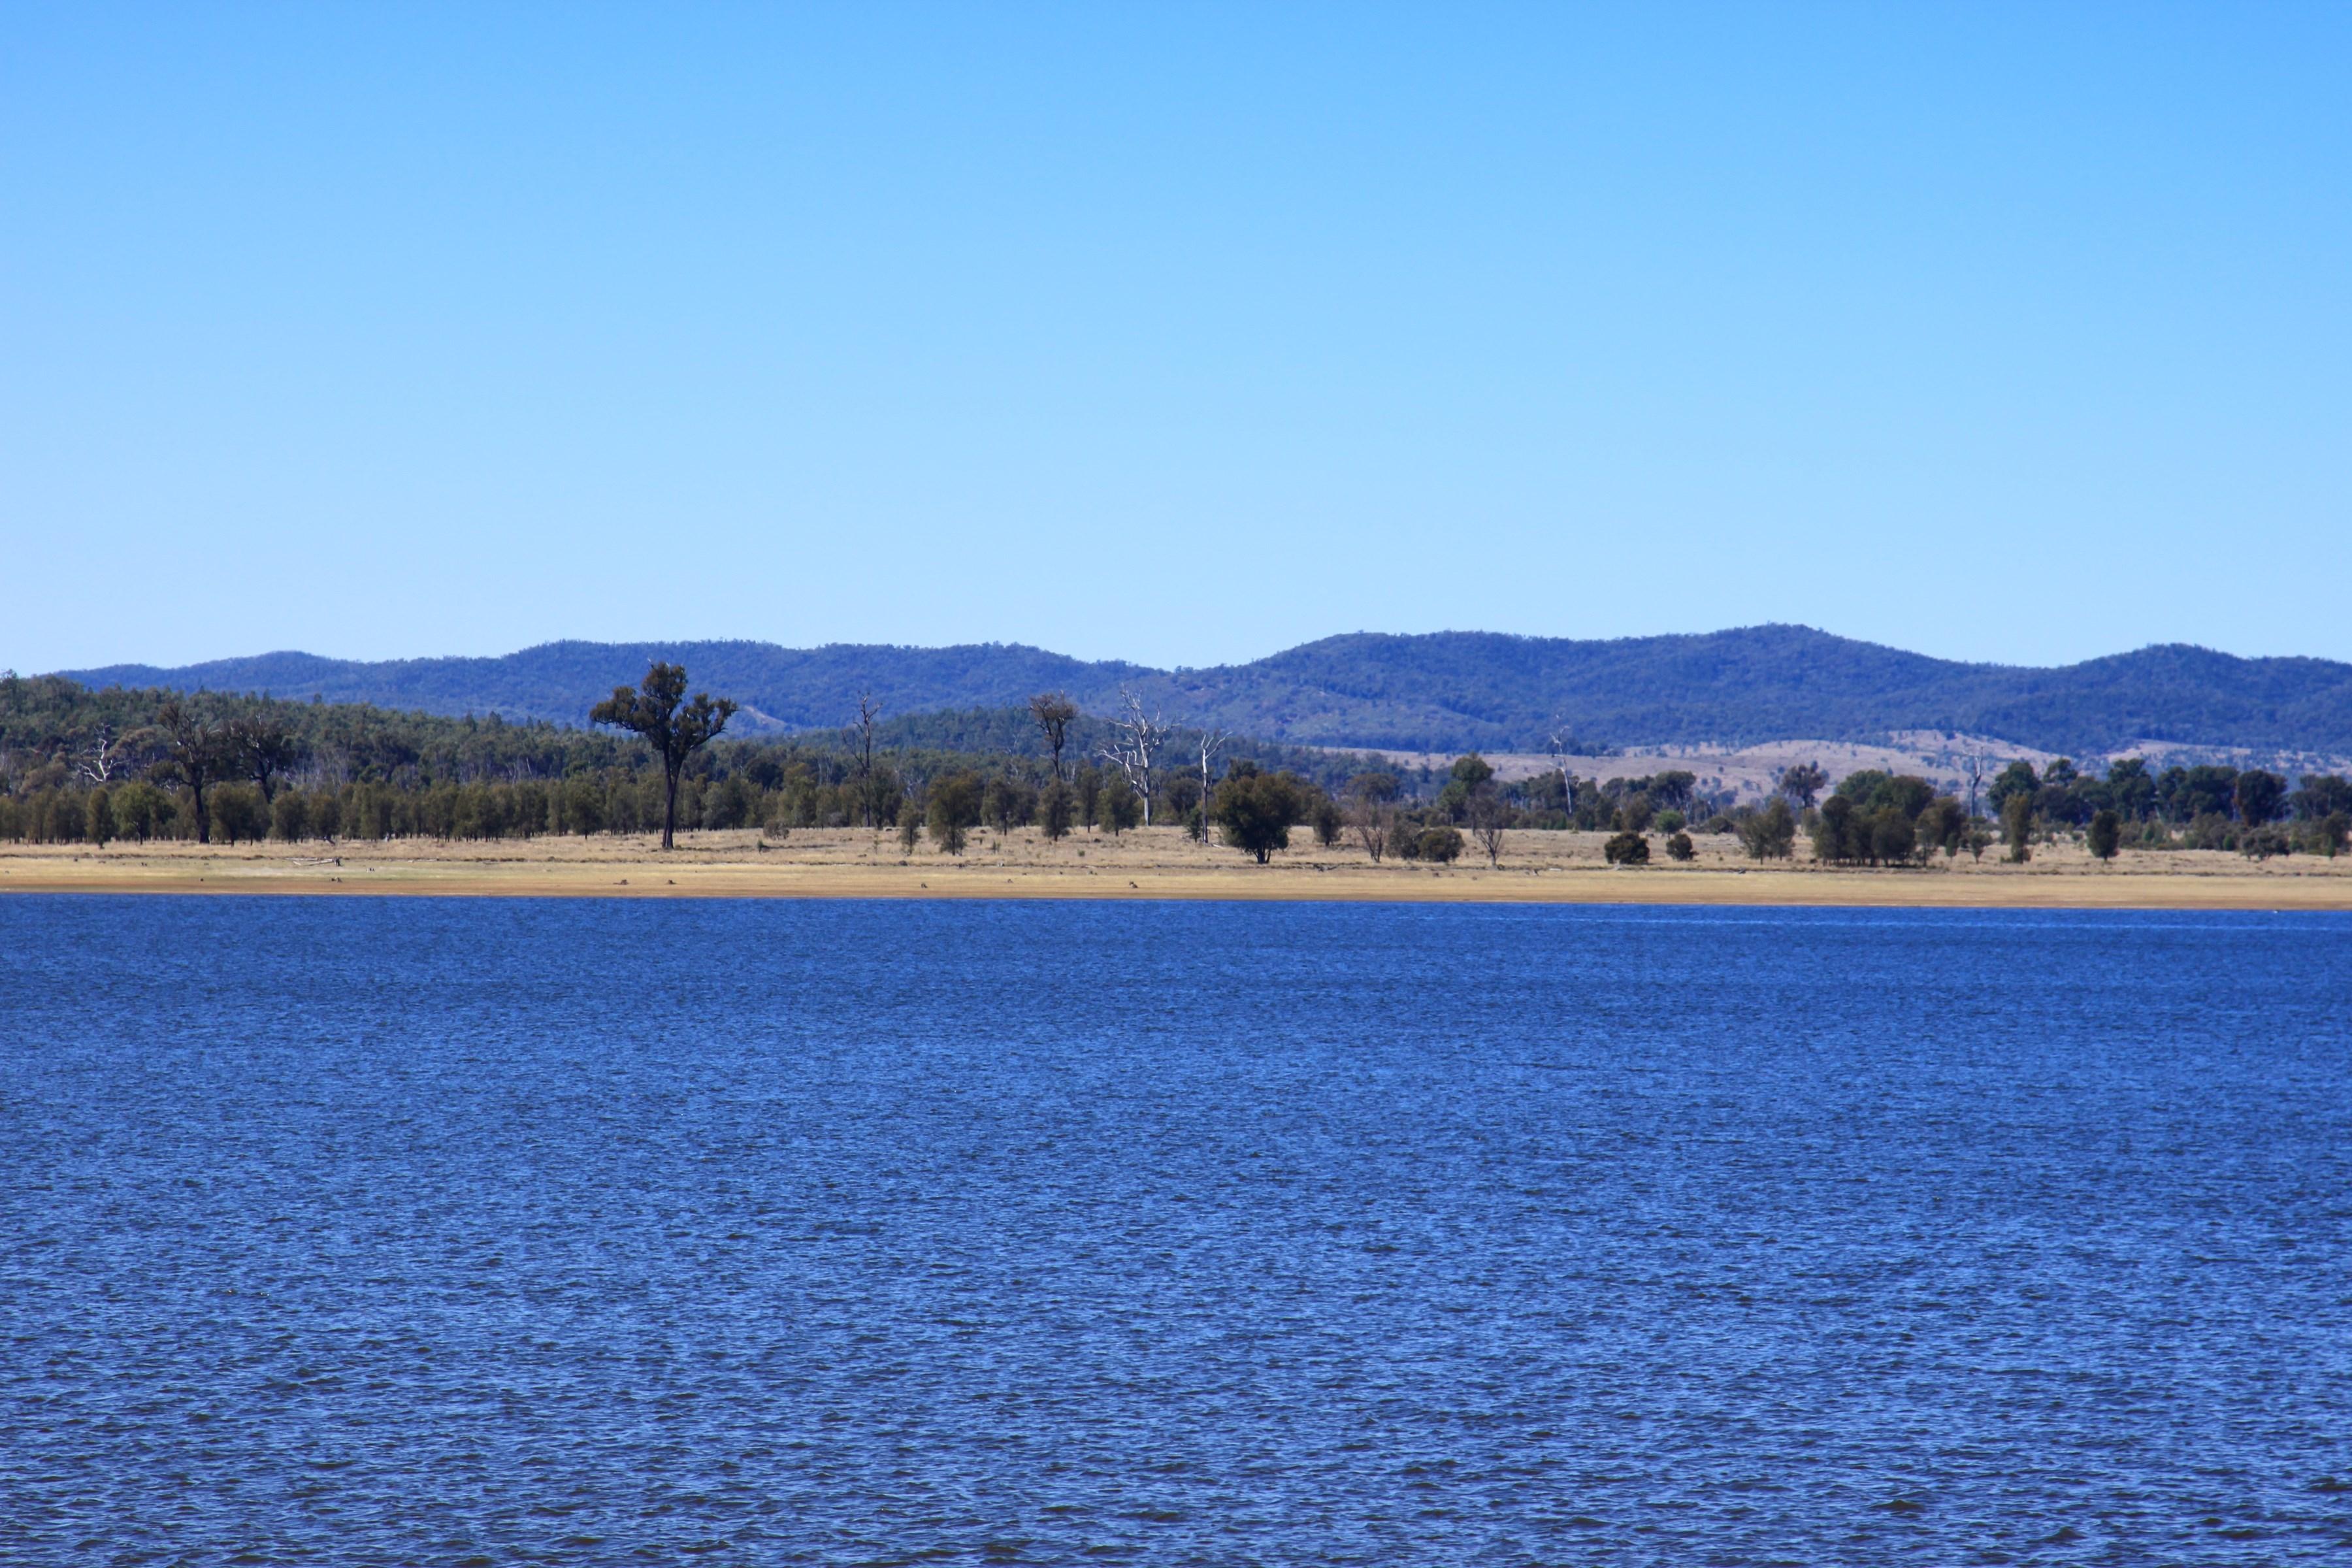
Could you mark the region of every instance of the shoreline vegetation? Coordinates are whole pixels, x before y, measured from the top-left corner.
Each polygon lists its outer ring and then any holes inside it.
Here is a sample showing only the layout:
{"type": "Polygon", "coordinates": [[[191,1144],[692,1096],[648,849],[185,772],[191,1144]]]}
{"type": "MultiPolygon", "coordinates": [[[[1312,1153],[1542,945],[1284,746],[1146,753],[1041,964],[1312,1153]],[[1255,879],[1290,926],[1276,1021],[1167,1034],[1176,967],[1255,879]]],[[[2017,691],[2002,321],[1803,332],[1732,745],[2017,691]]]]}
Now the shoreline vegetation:
{"type": "Polygon", "coordinates": [[[863,896],[1129,897],[1439,900],[2352,908],[2352,779],[2210,765],[2154,767],[2129,756],[2096,765],[1971,752],[1940,778],[1863,767],[1836,777],[1811,760],[1745,784],[1673,767],[1580,777],[1577,737],[1556,733],[1548,768],[1509,778],[1475,752],[1441,766],[1402,768],[1370,755],[1278,747],[1171,724],[1133,691],[1111,713],[1087,714],[1061,691],[996,714],[885,716],[866,696],[841,731],[748,741],[726,732],[738,703],[692,689],[683,668],[655,662],[636,688],[617,688],[579,730],[217,694],[87,689],[61,678],[0,676],[0,889],[863,896]]]}
{"type": "Polygon", "coordinates": [[[230,895],[869,899],[1039,899],[1772,905],[1948,908],[2352,910],[2352,859],[2306,857],[2253,862],[2226,850],[2125,851],[2104,864],[2078,846],[2052,847],[2024,865],[1969,858],[1906,868],[1843,867],[1814,860],[1803,847],[1788,862],[1759,867],[1733,844],[1709,844],[1689,861],[1613,867],[1605,858],[1610,834],[1561,832],[1516,834],[1503,864],[1372,862],[1358,848],[1305,848],[1263,866],[1166,826],[1119,833],[1081,832],[1054,843],[1034,827],[975,835],[962,855],[903,850],[894,835],[858,828],[807,829],[777,843],[756,829],[680,831],[676,850],[662,852],[655,833],[488,844],[430,840],[324,845],[289,844],[0,845],[0,892],[182,893],[230,895]]]}

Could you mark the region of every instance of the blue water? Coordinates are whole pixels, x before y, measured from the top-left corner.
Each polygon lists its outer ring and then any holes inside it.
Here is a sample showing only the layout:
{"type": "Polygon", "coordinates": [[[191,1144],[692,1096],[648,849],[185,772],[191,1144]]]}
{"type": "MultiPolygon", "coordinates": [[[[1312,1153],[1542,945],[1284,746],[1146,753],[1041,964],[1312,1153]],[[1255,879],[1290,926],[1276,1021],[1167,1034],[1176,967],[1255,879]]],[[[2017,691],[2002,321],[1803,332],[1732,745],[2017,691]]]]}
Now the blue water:
{"type": "Polygon", "coordinates": [[[40,899],[15,896],[0,912],[0,1563],[2260,1563],[2352,1562],[2352,920],[2330,917],[1168,905],[40,899]]]}

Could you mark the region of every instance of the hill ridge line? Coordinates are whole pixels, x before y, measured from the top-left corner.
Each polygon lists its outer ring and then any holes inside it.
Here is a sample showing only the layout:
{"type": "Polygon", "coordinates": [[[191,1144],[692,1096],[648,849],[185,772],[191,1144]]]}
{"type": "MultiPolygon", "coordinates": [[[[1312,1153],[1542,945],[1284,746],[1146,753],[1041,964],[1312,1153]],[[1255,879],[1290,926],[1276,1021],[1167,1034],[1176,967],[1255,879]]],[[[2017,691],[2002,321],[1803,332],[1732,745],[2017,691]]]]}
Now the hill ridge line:
{"type": "Polygon", "coordinates": [[[580,724],[593,700],[639,676],[648,657],[685,662],[695,685],[736,697],[788,731],[837,727],[867,689],[894,714],[1007,708],[1038,690],[1065,689],[1087,711],[1109,712],[1129,689],[1173,720],[1288,743],[1406,751],[1541,751],[1561,731],[1584,745],[1748,744],[1780,740],[1873,741],[1903,731],[1990,736],[2049,753],[2105,753],[2129,742],[2314,755],[2352,753],[2352,664],[2301,656],[2246,658],[2191,644],[2163,643],[2057,667],[1948,660],[1782,622],[1709,632],[1574,640],[1502,632],[1339,633],[1240,664],[1163,668],[1121,660],[1085,660],[1024,643],[782,645],[751,639],[545,642],[509,654],[356,661],[290,650],[173,667],[120,665],[59,672],[86,684],[202,689],[580,724]]]}

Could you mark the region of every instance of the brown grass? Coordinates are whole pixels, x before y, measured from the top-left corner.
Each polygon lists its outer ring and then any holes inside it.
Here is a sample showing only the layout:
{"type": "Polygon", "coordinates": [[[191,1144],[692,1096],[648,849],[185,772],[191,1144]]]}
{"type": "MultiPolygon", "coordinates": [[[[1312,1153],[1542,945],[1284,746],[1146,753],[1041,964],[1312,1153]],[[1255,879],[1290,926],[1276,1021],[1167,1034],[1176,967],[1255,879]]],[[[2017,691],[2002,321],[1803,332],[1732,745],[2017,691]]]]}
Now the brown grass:
{"type": "Polygon", "coordinates": [[[1375,867],[1356,848],[1317,849],[1302,829],[1292,850],[1263,868],[1222,846],[1197,846],[1165,827],[1111,837],[1084,831],[1055,846],[1027,828],[1001,837],[982,829],[963,857],[941,856],[927,844],[904,856],[895,837],[851,830],[802,830],[763,848],[756,832],[691,833],[667,856],[643,836],[442,845],[432,841],[197,848],[194,845],[0,847],[0,892],[67,891],[508,896],[1217,899],[2076,908],[2352,909],[2352,863],[2298,856],[2258,864],[2224,852],[2126,852],[2112,868],[2099,868],[2074,845],[2038,846],[2029,866],[2002,865],[1999,852],[1904,870],[1837,869],[1799,861],[1759,867],[1746,860],[1729,837],[1700,837],[1698,860],[1677,866],[1663,858],[1637,870],[1607,868],[1597,834],[1511,832],[1499,869],[1467,861],[1449,869],[1390,861],[1375,867]]]}

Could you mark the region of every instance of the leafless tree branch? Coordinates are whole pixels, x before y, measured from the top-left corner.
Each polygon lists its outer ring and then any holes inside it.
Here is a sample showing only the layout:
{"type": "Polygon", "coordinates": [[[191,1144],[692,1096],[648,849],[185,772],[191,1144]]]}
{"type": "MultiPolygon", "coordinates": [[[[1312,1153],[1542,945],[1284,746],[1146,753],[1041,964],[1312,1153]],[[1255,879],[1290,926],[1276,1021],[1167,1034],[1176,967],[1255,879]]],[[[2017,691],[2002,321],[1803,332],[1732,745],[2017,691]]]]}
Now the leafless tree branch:
{"type": "Polygon", "coordinates": [[[97,726],[89,756],[76,766],[78,773],[92,785],[106,785],[121,765],[122,741],[114,734],[110,725],[101,722],[97,726]]]}
{"type": "Polygon", "coordinates": [[[1147,711],[1140,697],[1123,688],[1120,694],[1124,711],[1109,720],[1113,738],[1098,748],[1097,756],[1120,770],[1143,804],[1144,826],[1150,826],[1156,770],[1171,729],[1158,710],[1147,711]]]}

